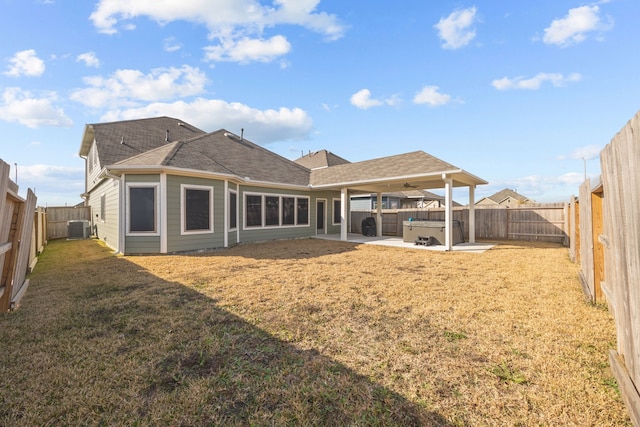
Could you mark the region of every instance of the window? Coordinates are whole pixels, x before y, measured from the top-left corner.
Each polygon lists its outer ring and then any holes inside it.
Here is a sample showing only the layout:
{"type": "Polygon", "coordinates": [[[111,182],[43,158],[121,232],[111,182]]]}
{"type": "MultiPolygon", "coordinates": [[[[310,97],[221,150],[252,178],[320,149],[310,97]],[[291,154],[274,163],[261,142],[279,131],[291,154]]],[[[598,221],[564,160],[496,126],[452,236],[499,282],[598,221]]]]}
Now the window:
{"type": "Polygon", "coordinates": [[[280,197],[276,196],[265,196],[266,204],[266,209],[265,222],[266,226],[280,225],[280,197]]]}
{"type": "Polygon", "coordinates": [[[229,229],[237,229],[237,193],[232,191],[229,194],[229,229]]]}
{"type": "Polygon", "coordinates": [[[194,233],[208,233],[213,232],[213,187],[203,186],[181,185],[182,202],[181,205],[181,213],[182,233],[189,234],[194,233]]]}
{"type": "Polygon", "coordinates": [[[128,196],[129,216],[128,214],[129,224],[129,233],[136,233],[149,234],[158,232],[157,203],[157,184],[145,185],[133,185],[129,186],[128,196]]]}
{"type": "Polygon", "coordinates": [[[340,224],[341,222],[341,203],[340,199],[333,199],[333,224],[340,224]]]}
{"type": "Polygon", "coordinates": [[[297,224],[301,225],[304,224],[309,224],[309,198],[297,198],[297,224]]]}
{"type": "Polygon", "coordinates": [[[249,194],[245,194],[245,227],[268,227],[291,226],[300,226],[309,224],[309,197],[301,197],[267,194],[269,195],[249,194]]]}
{"type": "Polygon", "coordinates": [[[246,227],[258,226],[262,226],[262,196],[258,195],[247,195],[245,207],[246,211],[246,227]]]}
{"type": "Polygon", "coordinates": [[[282,225],[295,225],[295,197],[282,197],[282,203],[283,207],[282,214],[282,225]]]}
{"type": "Polygon", "coordinates": [[[100,199],[100,217],[99,219],[104,222],[106,219],[106,194],[103,194],[100,199]]]}

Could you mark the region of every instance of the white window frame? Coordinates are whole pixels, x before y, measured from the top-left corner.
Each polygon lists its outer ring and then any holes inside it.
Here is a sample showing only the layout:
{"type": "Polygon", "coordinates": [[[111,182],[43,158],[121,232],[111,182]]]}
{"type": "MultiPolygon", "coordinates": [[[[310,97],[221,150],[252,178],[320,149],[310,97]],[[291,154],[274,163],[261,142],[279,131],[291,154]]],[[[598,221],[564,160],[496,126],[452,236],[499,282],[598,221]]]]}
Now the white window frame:
{"type": "Polygon", "coordinates": [[[180,211],[181,231],[181,235],[211,234],[214,233],[214,187],[212,186],[195,185],[187,184],[180,184],[180,211]],[[209,229],[191,230],[186,230],[186,190],[194,190],[209,191],[209,229]]]}
{"type": "Polygon", "coordinates": [[[161,224],[160,219],[160,184],[156,182],[155,183],[141,182],[130,182],[126,184],[126,236],[160,236],[160,228],[161,224]],[[130,191],[131,188],[154,188],[155,192],[155,211],[154,213],[155,231],[143,232],[130,230],[131,224],[131,214],[130,191]]]}
{"type": "Polygon", "coordinates": [[[338,203],[340,208],[340,213],[342,210],[341,203],[341,199],[339,198],[332,198],[331,211],[331,217],[332,225],[334,226],[341,225],[341,222],[335,222],[335,205],[336,201],[338,203]]]}
{"type": "Polygon", "coordinates": [[[291,194],[268,193],[252,192],[243,192],[243,216],[242,220],[243,228],[251,230],[264,229],[293,228],[311,227],[311,212],[308,212],[306,224],[298,224],[298,212],[297,203],[298,199],[307,199],[308,209],[310,209],[311,203],[311,197],[307,196],[291,194]],[[247,196],[261,196],[261,225],[257,226],[248,226],[246,221],[247,217],[247,196]],[[266,197],[279,197],[279,224],[266,226],[266,197]],[[294,208],[294,215],[295,217],[294,224],[282,224],[283,206],[283,198],[293,198],[295,203],[294,208]]]}

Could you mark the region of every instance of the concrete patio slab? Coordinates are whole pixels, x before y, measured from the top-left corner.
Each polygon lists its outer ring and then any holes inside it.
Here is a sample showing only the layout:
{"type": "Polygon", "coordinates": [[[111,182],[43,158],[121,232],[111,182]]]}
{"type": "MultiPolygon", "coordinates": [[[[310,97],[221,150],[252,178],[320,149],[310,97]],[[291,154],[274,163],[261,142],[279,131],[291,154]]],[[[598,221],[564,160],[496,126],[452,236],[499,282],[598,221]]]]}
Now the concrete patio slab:
{"type": "MultiPolygon", "coordinates": [[[[445,251],[445,246],[441,245],[425,246],[403,241],[401,237],[386,236],[378,237],[364,236],[360,234],[353,233],[349,233],[347,239],[348,242],[363,244],[367,244],[394,247],[419,250],[445,251]]],[[[462,243],[453,246],[453,252],[464,252],[481,253],[492,248],[496,244],[477,242],[475,243],[462,243]]],[[[328,234],[324,235],[316,235],[314,238],[339,241],[341,240],[339,234],[328,234]]]]}

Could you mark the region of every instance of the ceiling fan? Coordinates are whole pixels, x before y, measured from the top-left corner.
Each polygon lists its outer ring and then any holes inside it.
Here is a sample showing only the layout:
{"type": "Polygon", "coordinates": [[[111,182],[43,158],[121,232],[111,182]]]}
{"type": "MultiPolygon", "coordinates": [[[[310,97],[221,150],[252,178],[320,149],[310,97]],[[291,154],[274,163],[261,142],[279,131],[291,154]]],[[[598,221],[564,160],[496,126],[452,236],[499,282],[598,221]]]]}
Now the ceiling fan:
{"type": "Polygon", "coordinates": [[[411,185],[407,182],[405,182],[403,186],[405,188],[417,188],[417,185],[411,185]]]}

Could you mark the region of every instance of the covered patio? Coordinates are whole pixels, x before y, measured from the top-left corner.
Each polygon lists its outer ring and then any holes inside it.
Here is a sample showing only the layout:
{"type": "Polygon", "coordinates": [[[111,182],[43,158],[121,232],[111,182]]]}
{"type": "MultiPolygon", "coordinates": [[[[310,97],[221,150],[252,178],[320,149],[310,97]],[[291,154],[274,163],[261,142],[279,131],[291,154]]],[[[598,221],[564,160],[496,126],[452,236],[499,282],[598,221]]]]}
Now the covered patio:
{"type": "MultiPolygon", "coordinates": [[[[445,189],[445,241],[441,250],[454,251],[453,239],[452,214],[453,201],[452,193],[453,187],[468,187],[469,195],[469,244],[475,244],[475,217],[474,213],[475,197],[475,188],[488,182],[464,170],[421,151],[365,161],[345,164],[313,170],[311,176],[311,186],[315,189],[337,190],[341,191],[341,227],[340,240],[349,241],[349,201],[351,195],[377,193],[376,224],[382,224],[382,194],[411,189],[429,190],[434,189],[445,189]]],[[[382,238],[382,227],[376,227],[377,237],[382,238]]]]}

